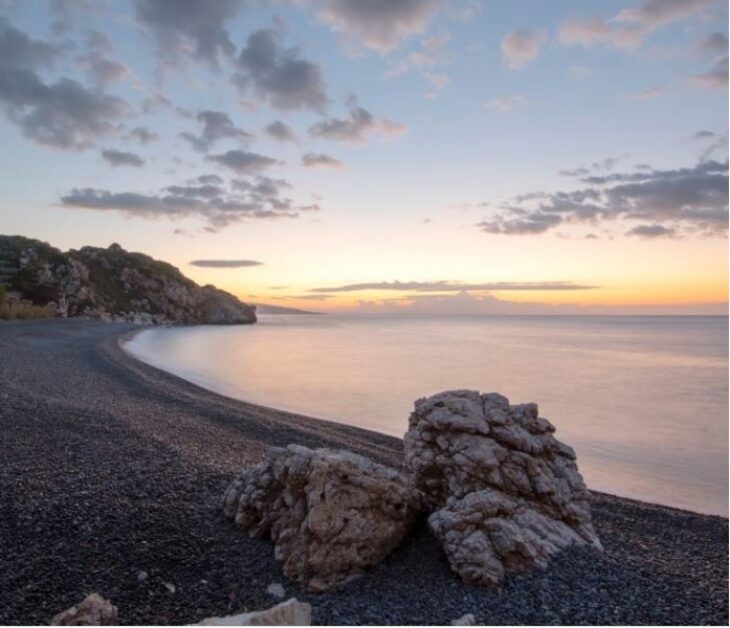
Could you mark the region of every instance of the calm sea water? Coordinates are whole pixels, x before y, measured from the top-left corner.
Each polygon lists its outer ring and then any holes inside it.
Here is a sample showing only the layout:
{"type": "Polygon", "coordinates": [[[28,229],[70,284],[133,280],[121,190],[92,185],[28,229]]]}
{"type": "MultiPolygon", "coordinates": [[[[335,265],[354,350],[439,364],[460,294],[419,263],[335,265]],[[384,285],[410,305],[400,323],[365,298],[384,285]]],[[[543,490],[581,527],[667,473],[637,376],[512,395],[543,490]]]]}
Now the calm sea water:
{"type": "Polygon", "coordinates": [[[414,399],[447,389],[467,388],[504,393],[513,403],[535,401],[558,429],[557,436],[576,448],[581,472],[592,489],[708,513],[728,515],[728,318],[720,317],[385,317],[263,315],[255,326],[166,328],[147,329],[128,343],[127,349],[146,362],[228,396],[402,436],[414,399]]]}

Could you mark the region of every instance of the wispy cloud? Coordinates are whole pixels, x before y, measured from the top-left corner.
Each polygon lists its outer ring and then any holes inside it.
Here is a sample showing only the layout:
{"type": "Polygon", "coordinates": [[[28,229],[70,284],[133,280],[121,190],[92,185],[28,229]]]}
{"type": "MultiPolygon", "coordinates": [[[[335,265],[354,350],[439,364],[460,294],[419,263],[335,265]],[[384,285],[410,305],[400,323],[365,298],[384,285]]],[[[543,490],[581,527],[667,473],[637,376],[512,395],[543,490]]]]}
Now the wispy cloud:
{"type": "Polygon", "coordinates": [[[263,265],[262,262],[247,260],[214,259],[197,259],[189,262],[190,265],[205,268],[213,268],[224,269],[237,268],[254,267],[263,265]]]}
{"type": "Polygon", "coordinates": [[[528,102],[527,97],[521,94],[512,95],[499,97],[488,100],[484,103],[484,108],[501,112],[506,112],[525,107],[528,102]]]}
{"type": "Polygon", "coordinates": [[[552,282],[504,282],[472,283],[440,280],[431,282],[415,281],[403,282],[399,281],[371,282],[348,284],[330,287],[313,288],[310,292],[319,293],[331,293],[373,291],[426,292],[463,292],[474,291],[483,292],[506,291],[567,291],[592,289],[596,287],[560,281],[552,282]]]}

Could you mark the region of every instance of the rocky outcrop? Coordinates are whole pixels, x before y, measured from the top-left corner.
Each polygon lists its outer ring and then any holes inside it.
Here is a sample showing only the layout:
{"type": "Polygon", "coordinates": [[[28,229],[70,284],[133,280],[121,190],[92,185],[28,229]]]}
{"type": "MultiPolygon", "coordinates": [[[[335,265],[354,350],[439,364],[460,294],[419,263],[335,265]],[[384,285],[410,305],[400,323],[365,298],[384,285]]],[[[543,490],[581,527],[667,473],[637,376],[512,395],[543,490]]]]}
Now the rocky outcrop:
{"type": "Polygon", "coordinates": [[[208,618],[202,621],[197,625],[220,626],[251,626],[256,625],[269,626],[273,625],[306,626],[311,625],[311,608],[309,604],[300,602],[294,598],[292,598],[266,610],[238,614],[229,616],[208,618]]]}
{"type": "Polygon", "coordinates": [[[175,267],[142,254],[127,252],[115,243],[105,249],[89,247],[63,252],[45,243],[18,236],[0,236],[0,282],[6,289],[35,304],[52,308],[58,316],[85,316],[109,320],[121,320],[144,324],[174,323],[179,324],[209,323],[214,324],[252,323],[256,321],[255,307],[241,302],[235,296],[209,285],[201,287],[186,277],[175,267]]]}
{"type": "Polygon", "coordinates": [[[538,416],[537,404],[510,405],[506,398],[495,393],[483,394],[473,391],[461,390],[445,392],[416,402],[404,440],[406,463],[413,472],[416,486],[423,491],[431,507],[438,510],[429,517],[429,526],[442,543],[453,569],[467,582],[495,586],[502,582],[505,574],[544,565],[548,557],[570,545],[590,545],[601,548],[592,524],[588,492],[578,471],[574,450],[555,438],[552,423],[538,416]]]}
{"type": "Polygon", "coordinates": [[[245,470],[231,485],[224,496],[223,513],[253,536],[274,540],[276,558],[282,561],[285,574],[315,592],[321,592],[343,583],[379,562],[398,545],[408,531],[420,507],[420,499],[407,478],[395,471],[354,453],[322,449],[312,450],[302,446],[290,445],[285,449],[271,448],[264,462],[245,470]]]}
{"type": "Polygon", "coordinates": [[[75,626],[103,626],[116,625],[117,619],[117,607],[112,604],[100,595],[94,593],[89,595],[80,603],[71,607],[70,608],[55,615],[51,620],[50,625],[75,626]]]}

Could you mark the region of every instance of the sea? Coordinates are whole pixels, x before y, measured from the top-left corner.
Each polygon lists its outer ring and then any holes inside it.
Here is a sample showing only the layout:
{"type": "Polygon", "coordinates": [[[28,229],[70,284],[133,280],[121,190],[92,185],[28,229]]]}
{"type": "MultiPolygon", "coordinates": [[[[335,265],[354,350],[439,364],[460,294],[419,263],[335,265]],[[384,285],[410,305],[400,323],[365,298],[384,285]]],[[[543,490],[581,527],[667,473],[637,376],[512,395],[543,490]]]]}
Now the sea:
{"type": "Polygon", "coordinates": [[[728,318],[679,316],[522,316],[262,315],[256,325],[147,328],[128,342],[125,349],[141,360],[220,394],[254,403],[349,424],[401,437],[406,430],[414,400],[451,388],[503,393],[512,403],[537,402],[541,415],[556,425],[558,438],[576,448],[580,470],[590,489],[709,514],[728,515],[728,318]]]}

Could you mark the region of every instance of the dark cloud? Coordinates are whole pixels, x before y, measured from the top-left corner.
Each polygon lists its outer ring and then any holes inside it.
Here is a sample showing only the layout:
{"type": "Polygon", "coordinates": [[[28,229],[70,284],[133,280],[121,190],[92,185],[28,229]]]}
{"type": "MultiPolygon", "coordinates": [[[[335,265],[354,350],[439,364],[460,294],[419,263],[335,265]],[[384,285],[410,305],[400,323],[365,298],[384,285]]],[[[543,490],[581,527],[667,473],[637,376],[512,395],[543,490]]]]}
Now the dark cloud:
{"type": "Polygon", "coordinates": [[[0,19],[0,105],[10,120],[15,123],[26,137],[39,143],[67,149],[77,149],[89,147],[99,138],[116,130],[120,120],[131,112],[129,105],[122,99],[104,93],[97,89],[90,90],[74,80],[63,78],[54,84],[45,84],[35,71],[51,66],[58,51],[54,46],[30,38],[0,19]]]}
{"type": "Polygon", "coordinates": [[[357,41],[364,46],[382,53],[392,50],[403,39],[423,32],[432,20],[440,5],[439,0],[369,0],[365,2],[361,0],[327,0],[319,14],[320,18],[337,32],[357,41]]]}
{"type": "Polygon", "coordinates": [[[329,155],[325,154],[305,153],[301,159],[302,165],[309,168],[319,168],[342,169],[345,165],[340,161],[329,155]]]}
{"type": "Polygon", "coordinates": [[[203,126],[198,136],[188,132],[181,133],[180,136],[188,142],[196,150],[200,152],[207,152],[219,139],[235,139],[242,142],[247,142],[253,139],[253,135],[235,126],[228,114],[218,111],[207,110],[199,112],[196,116],[196,120],[203,126]]]}
{"type": "Polygon", "coordinates": [[[158,140],[160,135],[153,131],[152,131],[146,127],[140,127],[136,127],[130,130],[128,137],[135,140],[141,144],[145,145],[158,140]]]}
{"type": "Polygon", "coordinates": [[[95,30],[87,34],[86,44],[87,50],[85,54],[78,57],[78,62],[87,70],[90,79],[95,85],[104,86],[118,81],[132,73],[125,64],[108,57],[113,53],[113,47],[105,34],[95,30]]]}
{"type": "Polygon", "coordinates": [[[270,136],[280,141],[296,141],[296,136],[293,130],[285,123],[277,120],[266,126],[264,130],[270,136]]]}
{"type": "Polygon", "coordinates": [[[309,128],[310,135],[325,139],[354,143],[360,143],[366,141],[371,134],[378,133],[385,136],[396,136],[402,134],[406,129],[405,125],[386,119],[377,118],[370,112],[362,107],[356,106],[351,109],[349,118],[345,119],[332,118],[315,124],[309,128]]]}
{"type": "Polygon", "coordinates": [[[487,220],[477,223],[477,228],[486,233],[512,235],[540,234],[559,224],[562,219],[559,215],[544,214],[537,212],[533,212],[522,217],[512,218],[507,218],[503,216],[498,216],[491,220],[487,220]]]}
{"type": "Polygon", "coordinates": [[[217,70],[220,66],[220,58],[231,57],[235,54],[235,47],[226,28],[226,23],[237,15],[243,4],[242,0],[216,0],[205,2],[198,0],[135,0],[135,11],[138,22],[153,35],[164,63],[177,64],[188,56],[202,61],[217,70]]]}
{"type": "Polygon", "coordinates": [[[715,32],[707,34],[699,39],[695,47],[695,52],[699,54],[726,54],[728,49],[728,36],[721,32],[715,32]]]}
{"type": "Polygon", "coordinates": [[[728,86],[728,57],[727,56],[718,60],[708,72],[691,76],[692,80],[698,85],[707,89],[716,90],[726,89],[728,86]]]}
{"type": "Polygon", "coordinates": [[[223,185],[224,181],[219,175],[213,174],[209,174],[205,175],[201,175],[194,179],[193,182],[202,184],[213,185],[223,185]]]}
{"type": "Polygon", "coordinates": [[[102,150],[101,156],[111,165],[114,166],[129,166],[140,167],[144,165],[145,161],[138,155],[130,152],[126,152],[113,149],[102,150]]]}
{"type": "Polygon", "coordinates": [[[435,281],[425,282],[415,281],[405,282],[397,281],[389,282],[369,282],[328,287],[312,288],[311,292],[322,293],[353,292],[375,290],[418,292],[448,292],[483,291],[566,291],[594,289],[595,286],[576,284],[569,282],[511,282],[471,283],[449,281],[435,281]]]}
{"type": "Polygon", "coordinates": [[[236,222],[285,218],[297,218],[301,213],[319,209],[315,206],[297,204],[290,199],[282,196],[282,191],[290,187],[287,181],[258,176],[251,180],[235,180],[227,188],[217,175],[203,175],[177,185],[168,186],[157,193],[115,192],[108,190],[90,188],[74,189],[60,199],[63,206],[103,211],[117,211],[131,217],[154,218],[198,218],[205,221],[207,231],[214,232],[236,222]]]}
{"type": "Polygon", "coordinates": [[[189,265],[206,268],[219,268],[223,269],[228,268],[235,268],[254,267],[263,265],[261,262],[249,260],[227,260],[205,259],[201,259],[199,260],[193,260],[189,262],[189,265]]]}
{"type": "Polygon", "coordinates": [[[560,225],[581,224],[596,224],[603,221],[622,220],[648,222],[678,233],[683,229],[708,235],[721,235],[727,231],[728,211],[728,163],[709,160],[698,163],[695,167],[669,170],[646,170],[600,174],[587,174],[579,179],[582,183],[593,186],[577,190],[523,195],[501,206],[501,211],[477,224],[478,228],[490,233],[513,234],[530,234],[541,233],[560,225]]]}
{"type": "Polygon", "coordinates": [[[672,237],[676,234],[676,230],[657,224],[649,224],[645,225],[639,225],[627,231],[627,235],[633,235],[648,238],[672,237]]]}
{"type": "Polygon", "coordinates": [[[207,156],[206,159],[224,166],[241,175],[255,174],[273,166],[282,163],[275,159],[255,153],[241,150],[230,150],[225,153],[207,156]]]}
{"type": "Polygon", "coordinates": [[[282,110],[303,109],[322,110],[327,102],[326,90],[320,66],[299,57],[299,51],[295,48],[286,49],[279,45],[279,35],[274,29],[258,30],[250,35],[237,60],[237,71],[234,77],[235,84],[245,93],[251,88],[260,98],[274,107],[282,110]]]}

